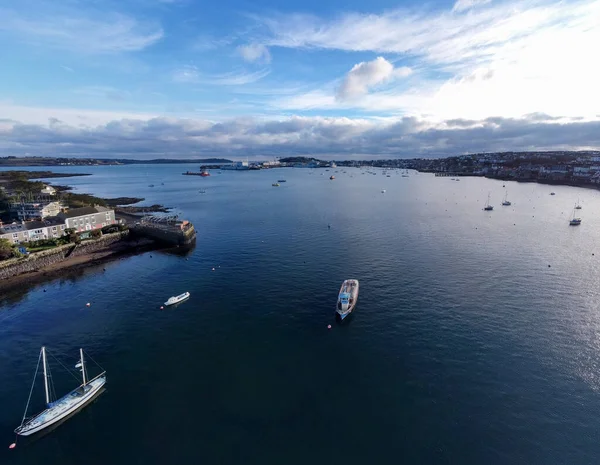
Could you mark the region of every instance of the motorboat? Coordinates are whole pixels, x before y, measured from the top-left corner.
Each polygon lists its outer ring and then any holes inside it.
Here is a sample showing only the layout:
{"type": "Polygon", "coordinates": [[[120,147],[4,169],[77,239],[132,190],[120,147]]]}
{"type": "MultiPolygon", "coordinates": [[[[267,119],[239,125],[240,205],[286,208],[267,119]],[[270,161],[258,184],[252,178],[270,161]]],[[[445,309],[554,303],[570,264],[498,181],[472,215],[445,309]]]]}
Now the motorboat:
{"type": "Polygon", "coordinates": [[[284,179],[282,179],[280,180],[276,181],[280,183],[288,182],[284,179]]]}
{"type": "Polygon", "coordinates": [[[359,282],[355,279],[347,279],[342,284],[338,297],[336,312],[342,320],[352,313],[356,306],[359,290],[359,282]]]}
{"type": "Polygon", "coordinates": [[[334,174],[333,176],[332,174],[329,179],[332,180],[336,179],[335,178],[334,174]]]}
{"type": "Polygon", "coordinates": [[[177,296],[173,296],[168,299],[164,304],[166,306],[174,305],[179,303],[189,298],[190,297],[190,293],[189,292],[185,292],[177,296]]]}
{"type": "Polygon", "coordinates": [[[277,182],[275,183],[273,183],[272,186],[274,187],[278,187],[281,185],[277,182]]]}
{"type": "Polygon", "coordinates": [[[106,382],[106,372],[102,371],[99,375],[90,380],[87,379],[87,375],[83,349],[80,349],[80,359],[76,366],[81,370],[83,383],[78,387],[62,397],[54,401],[51,400],[51,391],[50,386],[52,382],[49,365],[47,359],[47,352],[46,347],[42,347],[40,353],[34,378],[34,384],[37,377],[37,373],[39,369],[40,361],[42,362],[44,379],[46,409],[32,417],[27,418],[27,411],[33,390],[33,384],[32,386],[25,413],[21,425],[14,430],[17,435],[24,436],[28,436],[38,432],[64,419],[88,404],[100,393],[102,388],[106,382]]]}

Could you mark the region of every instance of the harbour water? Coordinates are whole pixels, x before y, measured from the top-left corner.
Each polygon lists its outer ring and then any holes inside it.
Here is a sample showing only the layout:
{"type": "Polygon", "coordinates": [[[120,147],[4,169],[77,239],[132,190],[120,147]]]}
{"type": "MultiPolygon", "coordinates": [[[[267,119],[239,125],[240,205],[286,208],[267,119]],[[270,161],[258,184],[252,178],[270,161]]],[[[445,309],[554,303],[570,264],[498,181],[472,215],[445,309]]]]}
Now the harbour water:
{"type": "MultiPolygon", "coordinates": [[[[161,203],[174,208],[197,226],[197,246],[187,257],[156,252],[130,257],[0,296],[0,435],[7,445],[0,450],[1,464],[286,464],[445,463],[468,464],[591,464],[600,458],[600,192],[575,188],[506,182],[511,207],[501,207],[503,181],[464,177],[460,182],[425,174],[365,174],[359,169],[314,170],[296,169],[217,173],[207,178],[181,176],[190,166],[152,165],[144,166],[60,167],[54,171],[89,172],[94,176],[52,180],[101,196],[144,196],[146,204],[161,203]],[[80,345],[107,370],[107,389],[96,402],[46,436],[8,451],[25,406],[41,344],[76,357],[80,345]],[[344,325],[334,322],[335,303],[342,280],[359,278],[361,291],[355,313],[344,325]],[[190,291],[189,301],[164,311],[158,307],[170,296],[190,291]],[[568,220],[578,196],[582,204],[582,226],[568,227],[568,220]],[[482,211],[489,191],[494,212],[482,211]],[[278,179],[288,180],[279,187],[270,186],[278,179]]],[[[75,381],[53,364],[56,392],[67,392],[75,381]]],[[[34,411],[44,406],[40,378],[31,403],[34,411]]]]}

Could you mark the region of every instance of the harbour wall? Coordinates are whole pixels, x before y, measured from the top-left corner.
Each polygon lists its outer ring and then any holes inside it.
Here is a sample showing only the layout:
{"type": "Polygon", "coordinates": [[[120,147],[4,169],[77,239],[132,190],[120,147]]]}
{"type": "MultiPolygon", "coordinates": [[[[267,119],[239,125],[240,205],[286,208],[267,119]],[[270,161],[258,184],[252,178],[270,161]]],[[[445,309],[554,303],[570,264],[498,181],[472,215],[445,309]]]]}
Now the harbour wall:
{"type": "Polygon", "coordinates": [[[79,244],[67,244],[51,249],[31,254],[27,256],[18,258],[14,258],[0,262],[0,280],[11,278],[24,273],[37,271],[48,266],[54,265],[70,258],[110,249],[114,247],[117,243],[124,242],[129,238],[129,231],[123,231],[111,234],[107,234],[95,240],[84,241],[79,244]]]}
{"type": "Polygon", "coordinates": [[[191,223],[184,229],[172,226],[163,226],[155,224],[137,223],[134,225],[130,225],[130,230],[133,236],[148,237],[160,242],[171,245],[185,246],[193,243],[196,238],[196,233],[194,227],[191,223]]]}

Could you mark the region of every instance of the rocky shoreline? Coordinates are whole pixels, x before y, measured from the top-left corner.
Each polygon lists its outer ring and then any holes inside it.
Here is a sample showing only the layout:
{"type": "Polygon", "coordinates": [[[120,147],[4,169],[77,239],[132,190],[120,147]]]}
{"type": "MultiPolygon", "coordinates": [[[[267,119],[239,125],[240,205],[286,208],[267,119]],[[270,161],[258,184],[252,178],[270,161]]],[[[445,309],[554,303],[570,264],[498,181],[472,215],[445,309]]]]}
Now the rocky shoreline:
{"type": "Polygon", "coordinates": [[[0,263],[0,292],[5,292],[25,284],[33,284],[61,277],[67,273],[74,270],[111,261],[116,259],[162,248],[155,241],[145,238],[133,238],[129,236],[129,231],[105,235],[100,239],[82,242],[78,245],[70,244],[46,251],[33,254],[25,258],[13,259],[0,263]]]}

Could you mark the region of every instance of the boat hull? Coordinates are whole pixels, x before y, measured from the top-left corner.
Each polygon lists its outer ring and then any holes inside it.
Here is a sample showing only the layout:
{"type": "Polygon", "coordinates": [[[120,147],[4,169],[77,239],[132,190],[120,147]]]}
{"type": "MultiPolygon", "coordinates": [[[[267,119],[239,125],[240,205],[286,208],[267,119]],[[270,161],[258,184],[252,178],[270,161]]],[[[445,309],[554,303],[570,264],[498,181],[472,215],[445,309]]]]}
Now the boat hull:
{"type": "Polygon", "coordinates": [[[336,313],[342,321],[353,313],[357,303],[359,290],[359,284],[358,280],[353,279],[349,279],[344,281],[340,289],[338,297],[338,302],[336,305],[336,313]],[[348,293],[351,298],[348,306],[346,309],[340,308],[340,299],[343,293],[348,293]]]}
{"type": "MultiPolygon", "coordinates": [[[[63,406],[51,407],[42,412],[15,430],[15,433],[21,436],[29,436],[45,429],[53,425],[67,417],[83,407],[93,400],[98,392],[102,389],[106,382],[106,376],[102,375],[86,385],[91,388],[75,401],[72,401],[63,406]],[[55,414],[51,411],[54,409],[57,410],[55,414]],[[42,416],[48,416],[47,420],[42,416]]],[[[72,395],[78,390],[74,390],[62,399],[56,402],[57,404],[72,395]]]]}
{"type": "Polygon", "coordinates": [[[170,299],[165,302],[164,301],[164,306],[170,306],[178,304],[187,300],[188,298],[189,300],[190,294],[188,293],[186,293],[186,295],[175,300],[170,300],[170,299]]]}

